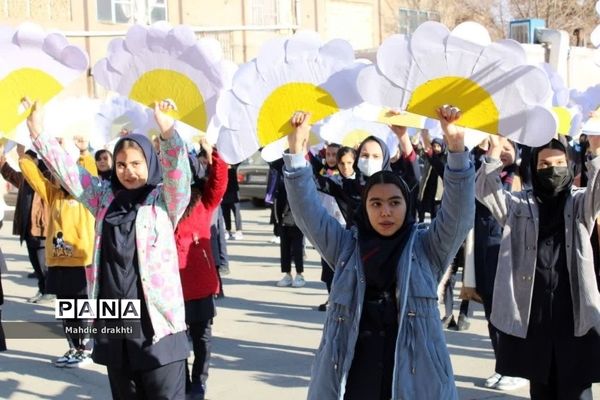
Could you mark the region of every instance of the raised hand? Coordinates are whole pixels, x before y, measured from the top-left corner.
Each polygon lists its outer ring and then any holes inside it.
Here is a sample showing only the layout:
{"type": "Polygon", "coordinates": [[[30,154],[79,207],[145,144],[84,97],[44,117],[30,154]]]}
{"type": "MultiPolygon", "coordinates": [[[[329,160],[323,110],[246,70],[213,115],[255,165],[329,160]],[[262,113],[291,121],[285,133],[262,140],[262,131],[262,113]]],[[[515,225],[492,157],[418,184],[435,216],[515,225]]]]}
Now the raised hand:
{"type": "Polygon", "coordinates": [[[311,115],[309,112],[297,111],[292,116],[290,122],[294,130],[288,136],[289,150],[291,154],[303,154],[306,152],[309,138],[311,125],[310,123],[311,115]]]}
{"type": "Polygon", "coordinates": [[[200,139],[199,143],[202,149],[204,149],[206,153],[206,157],[208,161],[208,164],[212,165],[212,158],[213,148],[210,144],[205,136],[200,139]]]}
{"type": "Polygon", "coordinates": [[[154,107],[154,116],[160,130],[162,139],[166,140],[171,138],[174,132],[175,119],[166,113],[170,110],[177,110],[175,103],[169,99],[164,99],[164,100],[155,102],[154,107]]]}
{"type": "Polygon", "coordinates": [[[596,156],[600,155],[600,136],[596,135],[589,135],[588,137],[589,147],[589,151],[595,156],[596,156]]]}
{"type": "Polygon", "coordinates": [[[450,152],[465,152],[464,141],[464,128],[458,126],[454,123],[459,120],[461,116],[460,110],[456,107],[448,105],[444,105],[437,110],[437,112],[448,148],[450,152]]]}
{"type": "Polygon", "coordinates": [[[27,118],[27,126],[30,133],[31,140],[35,140],[40,135],[43,129],[43,108],[37,100],[32,102],[29,98],[26,97],[22,99],[22,104],[24,108],[29,114],[27,118]]]}

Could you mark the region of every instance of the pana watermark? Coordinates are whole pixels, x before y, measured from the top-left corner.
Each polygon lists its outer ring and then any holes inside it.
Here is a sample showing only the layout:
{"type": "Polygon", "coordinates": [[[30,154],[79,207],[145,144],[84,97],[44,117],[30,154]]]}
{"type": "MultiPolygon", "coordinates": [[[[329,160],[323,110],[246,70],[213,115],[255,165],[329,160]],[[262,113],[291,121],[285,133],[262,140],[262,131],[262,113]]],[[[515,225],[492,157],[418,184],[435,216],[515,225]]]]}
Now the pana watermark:
{"type": "Polygon", "coordinates": [[[141,300],[137,299],[98,299],[94,300],[86,299],[57,299],[55,302],[55,319],[141,319],[141,300]]]}

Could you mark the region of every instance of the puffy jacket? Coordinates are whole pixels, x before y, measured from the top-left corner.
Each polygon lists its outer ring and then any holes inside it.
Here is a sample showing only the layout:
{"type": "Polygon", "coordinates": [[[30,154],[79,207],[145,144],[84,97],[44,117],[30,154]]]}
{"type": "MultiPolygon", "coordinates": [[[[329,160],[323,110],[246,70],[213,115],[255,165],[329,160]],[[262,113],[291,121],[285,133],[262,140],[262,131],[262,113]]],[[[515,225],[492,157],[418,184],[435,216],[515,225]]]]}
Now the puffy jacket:
{"type": "MultiPolygon", "coordinates": [[[[441,325],[437,301],[437,284],[473,224],[474,216],[474,168],[468,160],[468,152],[450,154],[448,166],[445,171],[446,189],[440,212],[428,228],[415,227],[397,265],[398,332],[393,376],[392,399],[429,400],[433,399],[448,400],[458,399],[450,359],[441,325]]],[[[298,225],[328,264],[335,267],[332,289],[323,334],[312,368],[308,399],[323,400],[343,399],[347,380],[355,349],[365,291],[365,274],[359,251],[356,228],[345,229],[320,205],[310,167],[292,168],[298,163],[294,156],[285,155],[286,167],[285,182],[290,204],[298,225]]]]}
{"type": "Polygon", "coordinates": [[[213,152],[212,158],[213,160],[208,179],[201,197],[187,216],[181,219],[176,229],[175,234],[179,263],[181,282],[185,301],[200,299],[219,293],[219,283],[211,247],[211,222],[213,214],[220,203],[227,186],[228,174],[227,164],[218,156],[217,152],[213,152]]]}

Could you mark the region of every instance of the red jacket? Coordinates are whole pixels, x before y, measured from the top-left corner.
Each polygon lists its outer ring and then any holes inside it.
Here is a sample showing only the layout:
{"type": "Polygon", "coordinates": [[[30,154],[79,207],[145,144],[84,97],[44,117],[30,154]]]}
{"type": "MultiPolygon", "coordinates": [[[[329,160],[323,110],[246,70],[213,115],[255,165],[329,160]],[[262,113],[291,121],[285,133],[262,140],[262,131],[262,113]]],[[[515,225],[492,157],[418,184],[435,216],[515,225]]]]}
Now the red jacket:
{"type": "Polygon", "coordinates": [[[211,249],[211,234],[210,230],[212,217],[215,210],[219,205],[226,189],[228,176],[227,165],[219,156],[215,150],[212,155],[212,163],[208,179],[205,185],[201,198],[187,217],[181,219],[175,231],[175,238],[178,252],[181,282],[185,301],[200,299],[217,294],[219,290],[218,278],[211,249]]]}

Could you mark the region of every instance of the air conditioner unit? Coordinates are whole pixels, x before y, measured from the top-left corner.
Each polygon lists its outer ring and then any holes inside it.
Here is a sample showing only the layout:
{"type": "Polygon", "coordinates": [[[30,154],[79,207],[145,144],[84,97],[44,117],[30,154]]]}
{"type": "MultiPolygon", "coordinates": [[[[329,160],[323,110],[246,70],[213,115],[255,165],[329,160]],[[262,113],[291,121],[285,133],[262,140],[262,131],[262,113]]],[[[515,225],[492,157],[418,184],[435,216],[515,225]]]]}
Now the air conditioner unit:
{"type": "Polygon", "coordinates": [[[517,42],[530,44],[537,43],[535,35],[535,30],[539,28],[545,28],[546,24],[545,20],[541,19],[522,19],[520,20],[514,20],[509,23],[509,38],[517,41],[517,42]]]}

